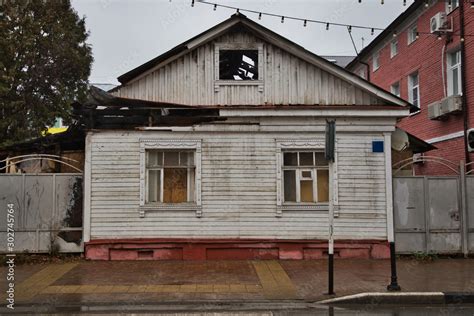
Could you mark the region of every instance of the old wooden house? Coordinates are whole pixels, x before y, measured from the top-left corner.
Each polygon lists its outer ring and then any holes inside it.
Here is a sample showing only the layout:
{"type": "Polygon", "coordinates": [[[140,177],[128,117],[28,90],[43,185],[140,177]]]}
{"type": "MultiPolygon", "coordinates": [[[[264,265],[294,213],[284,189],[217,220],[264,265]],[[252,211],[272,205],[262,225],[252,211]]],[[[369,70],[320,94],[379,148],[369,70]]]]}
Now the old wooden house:
{"type": "Polygon", "coordinates": [[[87,258],[104,260],[129,259],[226,259],[262,258],[301,259],[321,258],[326,255],[329,230],[329,211],[334,213],[335,256],[386,258],[389,254],[387,240],[393,240],[390,139],[397,119],[410,113],[408,103],[312,53],[240,14],[236,15],[118,78],[122,85],[112,91],[116,101],[131,99],[142,106],[125,105],[93,110],[97,119],[91,124],[86,140],[84,235],[87,258]],[[336,121],[335,160],[329,163],[324,157],[326,120],[336,121]],[[146,114],[141,122],[139,112],[146,114]]]}

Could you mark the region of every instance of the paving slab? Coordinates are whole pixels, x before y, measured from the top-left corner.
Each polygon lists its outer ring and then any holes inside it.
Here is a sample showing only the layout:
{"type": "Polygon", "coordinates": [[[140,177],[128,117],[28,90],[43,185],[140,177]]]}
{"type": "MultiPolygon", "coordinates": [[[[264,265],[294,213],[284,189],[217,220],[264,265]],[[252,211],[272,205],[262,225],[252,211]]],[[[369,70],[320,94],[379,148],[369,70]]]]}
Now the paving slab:
{"type": "MultiPolygon", "coordinates": [[[[327,262],[323,260],[309,260],[215,261],[113,261],[109,262],[89,261],[20,266],[16,270],[17,279],[15,301],[16,305],[22,306],[35,305],[72,305],[116,304],[128,306],[156,303],[198,301],[205,306],[211,302],[238,302],[242,303],[257,302],[298,302],[314,303],[328,298],[370,292],[385,292],[390,278],[389,260],[345,260],[335,260],[335,296],[324,295],[327,290],[327,262]]],[[[402,259],[398,260],[399,280],[403,292],[453,292],[474,293],[474,259],[440,259],[428,262],[414,260],[402,259]]]]}

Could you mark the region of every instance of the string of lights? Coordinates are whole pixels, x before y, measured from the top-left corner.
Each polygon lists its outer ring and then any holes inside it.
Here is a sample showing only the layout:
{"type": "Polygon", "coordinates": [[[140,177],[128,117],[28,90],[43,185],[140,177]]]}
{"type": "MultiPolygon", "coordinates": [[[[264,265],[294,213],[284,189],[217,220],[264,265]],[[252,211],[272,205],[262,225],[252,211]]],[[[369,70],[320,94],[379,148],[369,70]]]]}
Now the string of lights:
{"type": "MultiPolygon", "coordinates": [[[[346,28],[349,33],[354,29],[368,30],[372,36],[377,32],[385,31],[392,32],[394,38],[398,36],[397,30],[392,30],[385,28],[363,25],[347,24],[335,22],[304,18],[286,15],[282,15],[273,13],[237,7],[228,5],[220,4],[204,0],[191,0],[191,6],[194,7],[196,3],[212,6],[215,12],[219,7],[227,9],[233,10],[239,13],[244,12],[256,14],[259,20],[261,20],[263,16],[276,17],[283,23],[287,20],[290,20],[302,22],[303,27],[305,27],[310,23],[322,25],[324,26],[326,30],[330,30],[331,26],[346,28]]],[[[416,37],[418,38],[422,35],[437,36],[439,40],[443,38],[438,33],[437,35],[430,32],[416,31],[416,37]]],[[[474,36],[474,34],[464,34],[465,37],[474,36]]],[[[451,0],[445,0],[448,1],[448,6],[452,5],[451,0]]],[[[425,6],[429,6],[429,1],[425,1],[425,6]]],[[[407,1],[403,0],[403,5],[407,5],[407,1]]],[[[363,0],[356,0],[361,4],[363,0]]],[[[384,0],[381,0],[381,4],[384,5],[384,0]]],[[[458,35],[460,34],[450,33],[453,35],[458,35]]],[[[463,42],[464,38],[461,39],[463,42]]]]}

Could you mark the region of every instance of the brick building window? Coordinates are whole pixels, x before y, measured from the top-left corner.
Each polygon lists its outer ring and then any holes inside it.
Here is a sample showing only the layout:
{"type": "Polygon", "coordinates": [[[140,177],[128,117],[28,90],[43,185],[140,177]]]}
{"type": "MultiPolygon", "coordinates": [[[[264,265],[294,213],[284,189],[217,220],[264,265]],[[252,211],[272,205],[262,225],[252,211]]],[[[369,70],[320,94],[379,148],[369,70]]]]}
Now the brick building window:
{"type": "Polygon", "coordinates": [[[448,14],[454,10],[459,7],[459,0],[450,0],[452,1],[447,0],[446,3],[446,10],[448,14]]]}
{"type": "Polygon", "coordinates": [[[390,47],[390,54],[391,58],[392,58],[398,54],[398,40],[396,39],[392,41],[390,47]]]}
{"type": "Polygon", "coordinates": [[[418,37],[418,33],[417,26],[416,24],[412,26],[408,29],[407,35],[408,41],[408,45],[409,45],[415,41],[418,37]]]}
{"type": "Polygon", "coordinates": [[[462,95],[461,80],[461,54],[460,50],[453,52],[448,54],[447,59],[447,81],[448,85],[447,87],[448,91],[448,95],[462,95]]]}
{"type": "Polygon", "coordinates": [[[390,88],[391,93],[399,97],[400,97],[400,84],[401,83],[397,82],[393,84],[392,84],[390,88]]]}
{"type": "Polygon", "coordinates": [[[418,72],[414,72],[408,76],[408,90],[409,96],[408,94],[409,102],[411,103],[415,106],[419,108],[420,108],[420,101],[419,80],[419,76],[418,72]]]}
{"type": "Polygon", "coordinates": [[[372,59],[372,65],[373,71],[376,71],[380,66],[379,58],[380,56],[379,52],[377,52],[373,54],[372,59]]]}

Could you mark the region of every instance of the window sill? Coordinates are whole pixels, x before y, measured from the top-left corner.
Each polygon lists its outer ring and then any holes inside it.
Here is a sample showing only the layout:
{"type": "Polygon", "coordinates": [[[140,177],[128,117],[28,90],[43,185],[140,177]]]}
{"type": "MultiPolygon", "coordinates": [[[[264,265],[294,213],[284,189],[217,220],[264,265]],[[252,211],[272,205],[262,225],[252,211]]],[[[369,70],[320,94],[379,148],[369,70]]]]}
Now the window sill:
{"type": "Polygon", "coordinates": [[[263,92],[264,83],[263,80],[215,80],[214,83],[215,92],[218,92],[220,86],[258,86],[258,90],[259,92],[263,92]]]}
{"type": "Polygon", "coordinates": [[[152,204],[144,205],[139,207],[139,213],[140,217],[145,217],[145,214],[149,212],[172,211],[196,211],[196,217],[202,217],[202,206],[194,203],[184,203],[168,204],[162,203],[164,204],[152,204]]]}
{"type": "Polygon", "coordinates": [[[278,206],[277,208],[277,212],[276,216],[279,217],[282,215],[283,211],[321,211],[328,212],[329,210],[329,205],[327,204],[284,204],[286,205],[278,206]]]}

